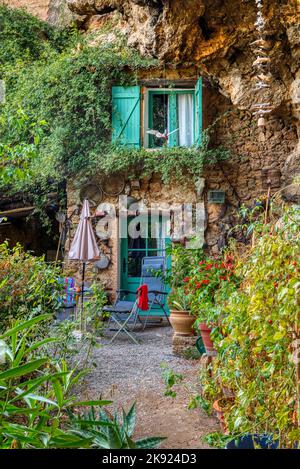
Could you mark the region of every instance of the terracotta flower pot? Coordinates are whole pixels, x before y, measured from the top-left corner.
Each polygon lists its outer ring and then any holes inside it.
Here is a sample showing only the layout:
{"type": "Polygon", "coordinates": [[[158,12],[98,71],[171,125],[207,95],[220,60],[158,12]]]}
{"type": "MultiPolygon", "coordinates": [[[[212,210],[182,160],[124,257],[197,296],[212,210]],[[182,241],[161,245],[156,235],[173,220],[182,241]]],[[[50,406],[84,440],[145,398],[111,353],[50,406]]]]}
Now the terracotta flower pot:
{"type": "Polygon", "coordinates": [[[233,405],[234,398],[223,398],[216,400],[213,404],[213,408],[215,411],[220,424],[221,429],[224,433],[228,433],[228,427],[224,417],[224,410],[229,408],[233,405]]]}
{"type": "Polygon", "coordinates": [[[175,333],[181,336],[193,336],[195,333],[193,328],[192,327],[195,321],[195,317],[191,315],[188,311],[183,311],[171,310],[170,313],[170,321],[175,333]]]}
{"type": "Polygon", "coordinates": [[[199,327],[202,339],[207,353],[211,353],[216,352],[212,341],[210,337],[211,331],[211,329],[204,323],[200,323],[199,327]]]}

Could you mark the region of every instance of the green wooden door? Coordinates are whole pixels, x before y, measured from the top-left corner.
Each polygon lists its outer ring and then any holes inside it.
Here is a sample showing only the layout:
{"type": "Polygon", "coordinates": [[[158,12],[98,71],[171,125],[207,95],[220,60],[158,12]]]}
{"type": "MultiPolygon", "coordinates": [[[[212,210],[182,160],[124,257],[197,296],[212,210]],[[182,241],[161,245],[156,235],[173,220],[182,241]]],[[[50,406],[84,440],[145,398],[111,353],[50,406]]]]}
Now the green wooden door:
{"type": "MultiPolygon", "coordinates": [[[[168,220],[160,215],[154,217],[140,216],[137,218],[130,217],[121,219],[123,236],[126,231],[128,236],[121,238],[120,261],[121,289],[126,289],[133,292],[129,297],[129,299],[135,300],[135,293],[141,282],[141,272],[142,258],[150,256],[166,256],[166,248],[170,243],[170,239],[166,234],[168,220]],[[124,224],[126,224],[126,228],[124,231],[124,224]],[[140,232],[140,236],[136,235],[140,232]]],[[[160,307],[153,308],[150,315],[157,316],[164,315],[160,307]]],[[[167,257],[167,267],[170,268],[170,259],[167,257]]]]}

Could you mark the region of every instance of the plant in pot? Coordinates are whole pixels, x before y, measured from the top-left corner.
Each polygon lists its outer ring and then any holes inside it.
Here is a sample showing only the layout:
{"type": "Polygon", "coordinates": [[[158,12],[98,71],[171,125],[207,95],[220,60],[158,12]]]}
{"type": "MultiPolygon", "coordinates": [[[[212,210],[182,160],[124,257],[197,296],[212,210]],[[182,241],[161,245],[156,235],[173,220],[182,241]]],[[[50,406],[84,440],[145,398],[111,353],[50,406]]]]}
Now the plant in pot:
{"type": "Polygon", "coordinates": [[[167,255],[171,257],[172,261],[172,267],[163,274],[166,283],[170,289],[170,293],[168,297],[168,305],[170,309],[170,321],[176,334],[180,335],[191,336],[196,334],[192,327],[195,321],[195,317],[191,313],[191,295],[188,289],[188,283],[191,273],[195,268],[198,263],[203,257],[203,251],[200,249],[194,249],[192,250],[180,245],[172,245],[167,250],[167,255]]]}
{"type": "Polygon", "coordinates": [[[221,323],[219,319],[222,313],[222,303],[236,287],[238,283],[238,279],[234,272],[234,259],[231,254],[227,254],[223,259],[215,259],[207,258],[199,262],[192,274],[188,279],[187,286],[187,290],[191,298],[191,311],[197,318],[195,325],[200,331],[207,354],[215,354],[215,350],[213,340],[214,335],[221,334],[221,323]]]}
{"type": "Polygon", "coordinates": [[[182,336],[191,336],[195,334],[193,327],[195,321],[195,317],[191,313],[191,295],[187,293],[186,288],[182,286],[173,289],[170,294],[168,299],[168,303],[170,310],[170,321],[175,333],[182,336]]]}

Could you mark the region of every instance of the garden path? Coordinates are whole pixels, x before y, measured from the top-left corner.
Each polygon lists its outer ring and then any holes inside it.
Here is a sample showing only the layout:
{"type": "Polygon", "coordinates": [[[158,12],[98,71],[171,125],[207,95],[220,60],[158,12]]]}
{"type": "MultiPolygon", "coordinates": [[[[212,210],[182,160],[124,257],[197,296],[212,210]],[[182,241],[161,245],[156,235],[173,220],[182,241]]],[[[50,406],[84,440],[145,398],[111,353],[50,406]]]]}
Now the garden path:
{"type": "Polygon", "coordinates": [[[216,418],[208,417],[202,409],[187,410],[188,398],[192,385],[194,392],[197,387],[197,376],[199,368],[199,361],[179,358],[172,355],[172,329],[168,327],[152,327],[137,334],[142,343],[138,345],[133,344],[123,335],[112,344],[108,344],[108,340],[102,339],[103,346],[94,350],[91,361],[98,366],[89,375],[81,392],[83,399],[107,398],[114,401],[113,407],[118,409],[123,405],[127,410],[133,402],[137,401],[137,423],[135,436],[137,438],[148,436],[164,436],[168,438],[161,447],[165,448],[188,449],[204,448],[208,447],[200,438],[207,433],[219,430],[216,418]],[[181,385],[176,387],[177,397],[173,398],[164,396],[165,387],[162,377],[161,363],[163,363],[176,372],[182,374],[189,385],[181,385]]]}

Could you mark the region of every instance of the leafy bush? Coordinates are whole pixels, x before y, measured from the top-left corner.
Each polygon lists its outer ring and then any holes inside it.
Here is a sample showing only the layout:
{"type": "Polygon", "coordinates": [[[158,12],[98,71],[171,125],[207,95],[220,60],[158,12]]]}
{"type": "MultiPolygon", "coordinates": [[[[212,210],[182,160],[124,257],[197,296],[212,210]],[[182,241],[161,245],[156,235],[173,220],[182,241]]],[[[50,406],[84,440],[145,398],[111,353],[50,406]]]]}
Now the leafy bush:
{"type": "Polygon", "coordinates": [[[172,289],[168,297],[168,304],[171,309],[190,311],[191,305],[191,297],[188,293],[185,285],[185,281],[191,273],[199,261],[199,260],[203,258],[203,253],[202,249],[189,249],[181,245],[171,245],[167,250],[167,255],[172,257],[172,267],[165,272],[164,277],[166,284],[172,289]]]}
{"type": "MultiPolygon", "coordinates": [[[[22,190],[33,196],[51,191],[69,175],[76,175],[84,169],[90,174],[101,167],[101,155],[107,153],[110,146],[111,110],[111,85],[116,81],[121,84],[135,82],[134,70],[151,66],[152,62],[147,59],[141,59],[136,51],[127,47],[122,38],[116,39],[115,43],[92,44],[92,38],[61,30],[49,29],[41,22],[25,15],[25,22],[21,23],[23,12],[16,15],[8,7],[1,7],[0,18],[9,32],[8,43],[18,51],[23,45],[23,41],[28,42],[28,59],[10,64],[5,48],[0,48],[0,63],[7,65],[0,70],[0,77],[6,81],[6,103],[1,107],[3,124],[0,129],[0,138],[10,147],[15,141],[24,146],[32,143],[32,127],[35,122],[48,122],[42,139],[40,138],[37,157],[31,160],[29,178],[13,181],[8,189],[13,193],[22,190]],[[27,133],[18,127],[6,124],[16,121],[20,112],[27,117],[27,133]],[[9,14],[4,22],[2,16],[6,8],[9,14]]],[[[28,161],[24,148],[24,155],[17,159],[15,166],[22,172],[24,160],[28,161]]],[[[1,180],[0,188],[7,188],[8,180],[1,180]]]]}
{"type": "Polygon", "coordinates": [[[136,415],[134,405],[127,415],[123,410],[123,422],[107,413],[97,409],[109,404],[112,401],[78,401],[72,393],[72,388],[81,381],[88,371],[84,369],[80,371],[76,368],[69,370],[66,363],[60,359],[55,360],[47,346],[58,340],[50,337],[41,340],[33,338],[31,331],[50,317],[46,315],[41,315],[24,322],[16,321],[11,329],[6,330],[0,337],[0,449],[19,448],[25,449],[38,448],[154,448],[164,439],[157,437],[135,441],[132,438],[136,415]]]}
{"type": "Polygon", "coordinates": [[[217,326],[219,322],[220,310],[220,303],[223,304],[222,300],[227,297],[230,293],[234,291],[238,283],[238,279],[235,273],[235,261],[232,254],[226,254],[223,256],[212,258],[209,257],[199,261],[197,266],[193,270],[190,276],[185,278],[186,290],[191,299],[191,309],[198,319],[197,323],[204,322],[210,326],[217,326]]]}
{"type": "Polygon", "coordinates": [[[104,449],[145,449],[156,448],[166,438],[160,437],[151,437],[135,440],[134,442],[133,437],[136,421],[136,406],[134,403],[128,413],[122,410],[122,422],[117,415],[113,415],[100,409],[97,413],[94,408],[84,412],[83,415],[78,416],[71,412],[69,414],[75,433],[85,439],[91,440],[93,448],[104,449]]]}
{"type": "Polygon", "coordinates": [[[20,245],[16,245],[13,249],[9,248],[7,243],[0,244],[0,330],[7,326],[13,318],[25,318],[43,313],[52,313],[52,316],[58,305],[58,300],[60,287],[57,282],[59,274],[59,270],[45,263],[44,258],[34,257],[29,253],[24,251],[20,245]]]}
{"type": "Polygon", "coordinates": [[[22,110],[18,110],[14,116],[0,116],[0,132],[5,129],[0,144],[0,158],[1,162],[0,171],[0,180],[3,186],[12,187],[16,190],[30,184],[35,176],[33,170],[37,159],[39,155],[39,144],[41,139],[44,134],[44,129],[46,125],[46,121],[32,122],[29,118],[22,110]],[[8,141],[6,141],[5,136],[9,128],[10,134],[8,141]]]}
{"type": "Polygon", "coordinates": [[[160,152],[149,152],[144,149],[133,149],[111,144],[111,89],[113,82],[122,85],[137,83],[137,71],[158,65],[155,60],[140,57],[136,51],[128,47],[123,37],[117,35],[114,42],[102,41],[90,35],[83,36],[71,30],[57,30],[32,17],[3,6],[0,10],[0,23],[3,27],[4,45],[0,47],[0,77],[6,81],[6,103],[1,108],[0,140],[6,143],[2,151],[5,157],[0,176],[0,189],[13,194],[21,190],[34,199],[36,206],[43,206],[43,195],[53,190],[57,191],[67,177],[88,178],[98,172],[109,174],[123,172],[128,176],[160,172],[164,181],[174,178],[184,182],[187,173],[194,178],[200,177],[205,163],[213,164],[217,161],[228,158],[228,151],[223,148],[209,148],[208,134],[204,133],[203,144],[200,148],[165,148],[160,152]],[[18,115],[26,116],[27,129],[18,127],[18,115]],[[41,122],[43,126],[37,145],[33,132],[41,122]],[[15,56],[11,58],[13,49],[17,50],[15,56]]]}
{"type": "Polygon", "coordinates": [[[10,66],[18,67],[25,63],[29,63],[40,59],[48,54],[49,50],[54,50],[59,52],[72,42],[74,36],[76,36],[76,31],[74,28],[66,29],[59,29],[52,26],[48,23],[44,22],[29,14],[24,10],[14,9],[0,3],[0,79],[3,72],[10,66]]]}
{"type": "Polygon", "coordinates": [[[220,393],[225,390],[235,396],[234,404],[226,414],[226,419],[231,433],[270,433],[280,437],[282,446],[291,446],[300,441],[299,425],[300,417],[299,331],[300,327],[300,242],[299,238],[300,220],[299,208],[289,210],[276,224],[260,225],[255,237],[256,241],[248,255],[240,264],[238,271],[244,277],[240,289],[230,295],[227,302],[222,305],[222,326],[224,334],[215,340],[218,351],[218,356],[213,365],[213,379],[220,393]]]}
{"type": "Polygon", "coordinates": [[[162,376],[165,386],[165,390],[164,394],[165,396],[175,398],[177,395],[176,391],[174,390],[174,386],[179,385],[183,380],[183,375],[179,373],[174,372],[174,370],[170,369],[165,362],[161,364],[162,372],[162,376]]]}

